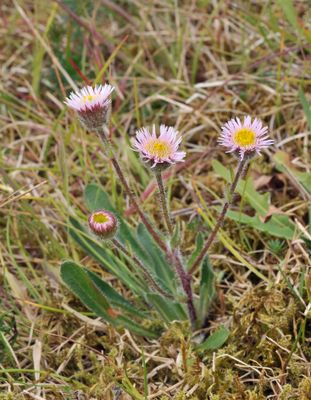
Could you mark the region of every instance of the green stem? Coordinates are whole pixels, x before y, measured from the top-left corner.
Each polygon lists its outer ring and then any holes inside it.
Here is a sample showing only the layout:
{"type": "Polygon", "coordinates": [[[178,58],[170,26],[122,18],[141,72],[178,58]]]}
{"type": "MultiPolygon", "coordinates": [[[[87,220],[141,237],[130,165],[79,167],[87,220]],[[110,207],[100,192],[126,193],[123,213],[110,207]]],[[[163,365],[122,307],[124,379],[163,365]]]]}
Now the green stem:
{"type": "Polygon", "coordinates": [[[243,174],[245,167],[247,164],[247,159],[243,158],[241,161],[240,159],[234,179],[230,186],[227,200],[224,204],[221,212],[216,223],[205,244],[199,255],[198,255],[189,271],[189,274],[192,275],[200,265],[207,252],[215,239],[218,232],[224,221],[224,219],[228,210],[232,204],[234,197],[235,191],[239,180],[243,174]]]}

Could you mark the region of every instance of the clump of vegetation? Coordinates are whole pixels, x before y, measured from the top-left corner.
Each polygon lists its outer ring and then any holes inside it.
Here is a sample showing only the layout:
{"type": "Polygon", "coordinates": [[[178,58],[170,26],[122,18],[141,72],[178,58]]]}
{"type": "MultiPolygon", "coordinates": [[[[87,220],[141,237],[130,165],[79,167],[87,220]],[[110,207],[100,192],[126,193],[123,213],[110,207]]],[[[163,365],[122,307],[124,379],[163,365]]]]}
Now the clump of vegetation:
{"type": "MultiPolygon", "coordinates": [[[[132,146],[140,155],[142,162],[153,174],[157,183],[159,199],[166,235],[161,234],[157,227],[145,213],[138,199],[132,191],[116,155],[113,143],[108,130],[111,101],[111,94],[114,89],[110,84],[105,85],[87,86],[70,94],[65,103],[76,112],[82,124],[89,130],[96,133],[102,141],[106,156],[110,161],[125,192],[142,222],[136,231],[132,229],[121,216],[116,217],[116,211],[107,195],[96,185],[87,188],[85,195],[91,213],[88,218],[89,231],[102,241],[102,245],[92,238],[76,219],[72,218],[71,234],[78,244],[128,287],[141,301],[141,309],[136,308],[97,275],[81,267],[72,261],[62,263],[61,272],[62,279],[89,309],[115,326],[127,328],[136,334],[151,338],[157,337],[159,332],[146,329],[144,321],[150,306],[157,311],[159,318],[168,323],[178,320],[184,320],[187,316],[193,330],[205,327],[208,321],[208,311],[215,294],[215,279],[207,254],[219,231],[229,210],[233,203],[237,188],[252,159],[274,143],[268,137],[268,128],[263,126],[260,120],[246,116],[243,122],[238,118],[232,119],[223,126],[219,144],[225,147],[239,159],[235,175],[227,191],[222,208],[208,237],[204,242],[200,232],[195,239],[196,245],[187,262],[182,255],[182,241],[178,221],[172,221],[168,204],[162,172],[169,170],[172,165],[185,161],[186,152],[178,150],[182,139],[175,127],[160,125],[159,135],[154,124],[151,131],[147,128],[138,129],[132,146]],[[200,272],[199,292],[196,300],[193,288],[193,277],[198,268],[200,272]],[[115,248],[119,255],[106,251],[108,240],[115,248]],[[123,257],[129,265],[121,262],[123,257]]],[[[226,340],[229,332],[223,328],[212,335],[200,348],[219,348],[226,340]]]]}

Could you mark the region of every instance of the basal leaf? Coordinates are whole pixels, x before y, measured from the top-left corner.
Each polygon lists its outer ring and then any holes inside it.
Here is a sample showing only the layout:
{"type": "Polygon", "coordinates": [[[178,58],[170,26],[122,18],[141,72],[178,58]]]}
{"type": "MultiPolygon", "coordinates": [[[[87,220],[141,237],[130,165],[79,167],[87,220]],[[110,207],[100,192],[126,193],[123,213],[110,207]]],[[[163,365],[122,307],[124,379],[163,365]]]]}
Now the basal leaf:
{"type": "Polygon", "coordinates": [[[104,296],[94,284],[87,274],[85,270],[72,261],[64,261],[61,266],[61,277],[63,281],[68,287],[81,301],[81,302],[97,315],[111,322],[111,319],[107,313],[107,312],[111,307],[105,296],[104,296]]]}
{"type": "Polygon", "coordinates": [[[121,327],[127,329],[136,334],[151,338],[156,338],[158,334],[141,326],[141,323],[136,322],[134,319],[130,319],[112,308],[106,297],[103,295],[103,291],[99,290],[98,286],[93,281],[86,270],[72,261],[64,261],[61,266],[61,277],[64,282],[69,288],[80,300],[84,305],[98,316],[101,317],[116,327],[121,327]]]}
{"type": "Polygon", "coordinates": [[[135,307],[115,290],[115,289],[102,279],[95,273],[87,270],[88,275],[96,286],[103,294],[109,301],[112,305],[121,309],[124,311],[137,317],[145,318],[147,316],[142,312],[135,307]]]}
{"type": "Polygon", "coordinates": [[[163,253],[161,249],[157,246],[152,237],[147,230],[143,224],[139,224],[137,230],[137,237],[146,254],[143,260],[146,266],[152,273],[162,285],[167,290],[172,293],[176,293],[175,284],[175,274],[173,270],[173,266],[167,262],[163,253]]]}
{"type": "Polygon", "coordinates": [[[148,338],[153,339],[157,338],[159,336],[160,332],[155,332],[143,327],[141,323],[138,323],[131,319],[122,315],[117,318],[117,323],[118,321],[119,325],[140,336],[143,336],[148,338]]]}
{"type": "Polygon", "coordinates": [[[146,295],[147,301],[151,303],[166,322],[170,322],[176,320],[187,320],[187,315],[185,310],[180,303],[169,300],[164,298],[160,295],[155,293],[147,293],[146,295]]]}

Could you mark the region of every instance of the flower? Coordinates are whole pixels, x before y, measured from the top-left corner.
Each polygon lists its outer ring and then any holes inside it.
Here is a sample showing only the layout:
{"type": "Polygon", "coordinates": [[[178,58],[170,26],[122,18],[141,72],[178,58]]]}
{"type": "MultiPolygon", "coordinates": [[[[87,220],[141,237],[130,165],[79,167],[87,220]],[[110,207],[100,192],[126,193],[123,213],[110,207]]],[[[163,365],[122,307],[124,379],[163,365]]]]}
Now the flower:
{"type": "Polygon", "coordinates": [[[268,138],[267,131],[268,133],[268,127],[264,127],[261,121],[256,118],[252,121],[251,116],[245,116],[243,124],[239,118],[232,119],[225,124],[222,128],[222,132],[218,141],[219,144],[229,148],[228,152],[234,152],[238,154],[242,161],[245,156],[250,158],[257,154],[259,155],[261,150],[269,146],[275,142],[268,138]]]}
{"type": "Polygon", "coordinates": [[[179,132],[175,128],[162,125],[160,125],[160,134],[157,138],[155,125],[153,124],[152,133],[145,127],[137,131],[135,140],[133,142],[134,150],[139,152],[143,160],[153,168],[162,170],[178,162],[183,162],[186,153],[182,151],[177,151],[182,139],[179,135],[179,132]]]}
{"type": "Polygon", "coordinates": [[[103,85],[96,85],[94,88],[90,86],[83,87],[82,89],[70,93],[69,97],[66,98],[65,103],[66,104],[77,112],[81,121],[88,129],[93,130],[100,129],[107,120],[108,111],[111,101],[110,95],[114,89],[114,87],[108,84],[103,85]]]}
{"type": "Polygon", "coordinates": [[[111,212],[104,210],[98,210],[89,215],[88,221],[89,227],[92,232],[103,239],[110,239],[115,236],[118,228],[118,222],[116,216],[111,212]]]}

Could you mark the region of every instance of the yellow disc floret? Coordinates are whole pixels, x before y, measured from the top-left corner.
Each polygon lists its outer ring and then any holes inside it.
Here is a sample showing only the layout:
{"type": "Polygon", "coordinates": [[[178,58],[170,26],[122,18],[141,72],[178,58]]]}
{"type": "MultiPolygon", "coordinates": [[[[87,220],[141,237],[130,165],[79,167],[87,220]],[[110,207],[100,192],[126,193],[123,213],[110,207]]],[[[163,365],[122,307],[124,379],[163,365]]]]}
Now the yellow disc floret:
{"type": "Polygon", "coordinates": [[[83,100],[84,102],[91,101],[93,100],[94,96],[92,95],[85,95],[84,97],[83,95],[83,100]]]}
{"type": "Polygon", "coordinates": [[[233,140],[236,145],[243,148],[244,147],[251,146],[256,144],[256,135],[251,129],[247,128],[241,128],[236,131],[233,136],[233,140]]]}
{"type": "Polygon", "coordinates": [[[167,158],[172,154],[172,150],[170,144],[164,141],[156,139],[154,139],[145,144],[145,150],[153,156],[163,159],[167,158]]]}
{"type": "Polygon", "coordinates": [[[108,222],[109,220],[108,216],[106,216],[106,215],[102,213],[97,213],[99,214],[94,214],[93,217],[93,221],[96,223],[100,223],[100,224],[108,222]]]}

